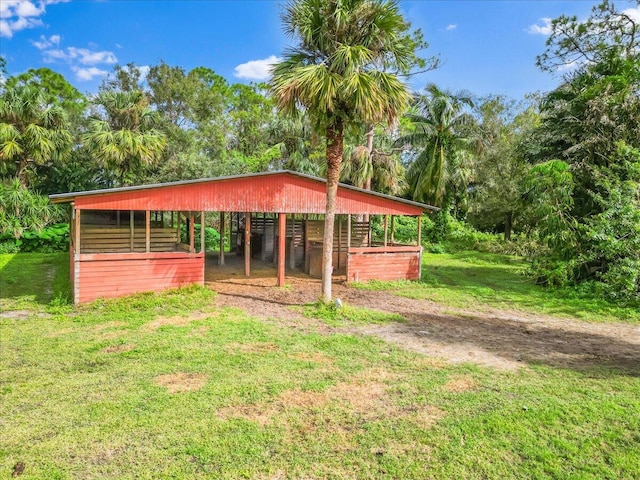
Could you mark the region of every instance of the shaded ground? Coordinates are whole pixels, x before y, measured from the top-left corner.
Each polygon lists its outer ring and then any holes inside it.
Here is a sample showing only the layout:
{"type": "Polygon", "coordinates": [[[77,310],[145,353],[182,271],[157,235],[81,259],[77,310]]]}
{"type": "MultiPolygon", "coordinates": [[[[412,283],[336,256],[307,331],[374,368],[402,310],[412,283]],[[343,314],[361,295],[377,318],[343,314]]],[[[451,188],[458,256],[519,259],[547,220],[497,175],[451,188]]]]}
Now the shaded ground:
{"type": "MultiPolygon", "coordinates": [[[[617,369],[633,375],[640,375],[640,327],[621,323],[596,323],[551,317],[507,310],[475,311],[472,304],[467,309],[447,310],[432,302],[399,297],[387,292],[360,290],[344,285],[344,277],[335,277],[333,287],[333,295],[350,305],[385,311],[403,316],[407,322],[349,328],[353,333],[373,335],[411,350],[431,356],[442,357],[453,363],[468,362],[509,370],[517,369],[525,363],[541,363],[554,366],[578,369],[601,367],[617,369]]],[[[286,288],[275,287],[275,270],[272,265],[252,260],[252,277],[245,277],[238,259],[231,256],[224,268],[216,267],[216,259],[208,259],[207,284],[219,294],[217,302],[221,305],[237,307],[254,316],[268,318],[291,327],[329,333],[343,330],[303,316],[291,307],[316,302],[320,293],[320,280],[313,279],[300,272],[287,272],[286,288]]]]}

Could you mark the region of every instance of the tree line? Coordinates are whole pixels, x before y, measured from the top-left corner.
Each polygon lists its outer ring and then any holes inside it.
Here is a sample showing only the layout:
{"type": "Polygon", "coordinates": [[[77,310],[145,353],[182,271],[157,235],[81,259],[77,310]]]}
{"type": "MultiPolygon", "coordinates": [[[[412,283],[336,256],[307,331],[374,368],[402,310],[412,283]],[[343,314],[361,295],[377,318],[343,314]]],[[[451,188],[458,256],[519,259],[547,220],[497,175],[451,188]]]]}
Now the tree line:
{"type": "Polygon", "coordinates": [[[291,1],[283,11],[282,22],[296,44],[274,68],[270,83],[232,84],[206,66],[189,70],[162,62],[145,72],[134,64],[117,66],[95,94],[83,95],[59,74],[45,67],[5,78],[0,94],[0,176],[3,180],[0,229],[15,236],[55,216],[32,192],[53,193],[285,169],[326,177],[330,186],[343,182],[440,206],[427,240],[444,243],[455,226],[500,234],[504,245],[527,244],[533,278],[540,283],[559,286],[576,285],[619,301],[638,301],[640,294],[640,24],[607,0],[596,6],[587,20],[564,16],[553,20],[545,49],[537,58],[538,67],[551,73],[566,71],[555,90],[514,100],[498,94],[481,98],[432,84],[417,92],[409,92],[402,79],[416,70],[437,69],[437,58],[419,58],[427,46],[420,31],[412,30],[394,3],[381,0],[291,1]]]}

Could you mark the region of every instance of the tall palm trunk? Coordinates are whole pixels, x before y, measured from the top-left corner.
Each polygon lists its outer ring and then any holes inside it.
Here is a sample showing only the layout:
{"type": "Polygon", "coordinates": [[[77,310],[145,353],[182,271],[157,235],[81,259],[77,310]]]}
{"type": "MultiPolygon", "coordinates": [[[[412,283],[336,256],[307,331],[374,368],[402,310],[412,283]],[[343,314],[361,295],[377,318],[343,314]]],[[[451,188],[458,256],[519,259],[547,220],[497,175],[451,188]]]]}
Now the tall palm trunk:
{"type": "Polygon", "coordinates": [[[337,194],[343,150],[343,125],[342,120],[338,119],[328,126],[326,131],[327,145],[326,149],[327,169],[326,204],[326,209],[323,241],[322,300],[327,303],[331,301],[332,297],[332,291],[331,293],[333,266],[332,262],[333,250],[334,224],[337,194]]]}

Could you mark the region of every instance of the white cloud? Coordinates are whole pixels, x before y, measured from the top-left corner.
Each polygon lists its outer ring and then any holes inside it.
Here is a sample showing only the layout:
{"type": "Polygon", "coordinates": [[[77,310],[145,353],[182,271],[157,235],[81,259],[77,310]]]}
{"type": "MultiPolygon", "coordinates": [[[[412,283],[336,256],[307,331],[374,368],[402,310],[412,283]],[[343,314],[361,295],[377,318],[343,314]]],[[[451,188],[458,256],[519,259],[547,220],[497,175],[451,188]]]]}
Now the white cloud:
{"type": "Polygon", "coordinates": [[[235,67],[234,73],[234,77],[253,80],[265,80],[269,78],[271,74],[271,66],[281,60],[273,54],[267,58],[259,60],[253,60],[239,65],[235,67]]]}
{"type": "Polygon", "coordinates": [[[81,68],[73,65],[72,69],[75,73],[78,80],[81,81],[92,81],[95,77],[99,77],[108,75],[107,71],[95,67],[81,68]]]}
{"type": "Polygon", "coordinates": [[[621,13],[625,14],[634,20],[635,22],[640,23],[640,5],[634,8],[630,8],[625,10],[621,13]]]}
{"type": "Polygon", "coordinates": [[[53,35],[47,39],[44,35],[41,35],[39,40],[33,40],[29,41],[39,50],[44,50],[55,45],[58,46],[61,38],[60,35],[53,35]]]}
{"type": "Polygon", "coordinates": [[[551,27],[551,22],[552,22],[551,18],[545,18],[540,18],[538,23],[528,26],[527,32],[531,34],[550,35],[552,30],[551,27]]]}
{"type": "MultiPolygon", "coordinates": [[[[68,47],[65,49],[51,49],[43,51],[44,62],[51,63],[60,60],[70,63],[78,63],[84,65],[109,64],[115,64],[118,60],[114,53],[109,51],[94,51],[84,48],[72,47],[68,47]]],[[[37,42],[31,42],[38,48],[37,42]]]]}
{"type": "Polygon", "coordinates": [[[57,3],[65,2],[70,0],[40,0],[36,1],[26,0],[2,0],[0,3],[0,37],[11,38],[17,32],[28,28],[32,28],[42,26],[43,22],[39,17],[43,16],[46,12],[46,6],[57,3]]]}
{"type": "Polygon", "coordinates": [[[449,24],[448,26],[447,24],[446,30],[448,31],[455,30],[457,28],[457,24],[449,24]]]}

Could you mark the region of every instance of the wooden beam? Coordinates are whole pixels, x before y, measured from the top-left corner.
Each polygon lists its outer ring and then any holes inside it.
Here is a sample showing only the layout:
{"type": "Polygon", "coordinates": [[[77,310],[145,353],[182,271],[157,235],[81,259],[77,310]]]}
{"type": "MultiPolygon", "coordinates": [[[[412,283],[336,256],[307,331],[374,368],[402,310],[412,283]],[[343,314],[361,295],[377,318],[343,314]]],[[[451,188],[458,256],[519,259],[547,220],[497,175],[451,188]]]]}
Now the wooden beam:
{"type": "Polygon", "coordinates": [[[278,216],[278,262],[277,285],[281,287],[285,285],[285,253],[286,231],[286,213],[279,213],[278,216]]]}
{"type": "Polygon", "coordinates": [[[130,251],[133,252],[134,250],[134,228],[135,230],[134,223],[134,211],[130,210],[130,238],[130,251]]]}
{"type": "Polygon", "coordinates": [[[177,212],[176,226],[176,230],[179,244],[181,243],[181,212],[177,212]]]}
{"type": "Polygon", "coordinates": [[[219,254],[219,258],[218,265],[224,265],[225,263],[224,253],[225,247],[225,212],[220,212],[220,239],[219,254]]]}
{"type": "Polygon", "coordinates": [[[150,253],[150,227],[151,215],[150,210],[146,210],[145,213],[145,240],[146,250],[145,248],[146,253],[150,253]]]}
{"type": "Polygon", "coordinates": [[[251,212],[245,212],[245,218],[244,241],[244,250],[245,276],[250,276],[250,270],[251,248],[251,212]]]}
{"type": "Polygon", "coordinates": [[[200,248],[200,252],[206,254],[205,249],[205,212],[201,210],[201,216],[200,214],[201,219],[200,236],[201,234],[200,248]]]}
{"type": "Polygon", "coordinates": [[[350,259],[351,237],[351,214],[347,214],[347,233],[346,256],[346,263],[345,267],[346,273],[346,277],[347,283],[349,280],[349,265],[350,259]]]}
{"type": "Polygon", "coordinates": [[[194,224],[195,216],[193,212],[190,212],[189,221],[189,249],[190,253],[195,253],[195,228],[194,224]]]}
{"type": "Polygon", "coordinates": [[[422,216],[418,216],[417,219],[417,245],[420,246],[421,246],[422,231],[421,226],[422,220],[422,216]]]}
{"type": "Polygon", "coordinates": [[[341,215],[337,215],[338,219],[338,249],[337,268],[339,269],[341,266],[341,260],[340,260],[342,249],[342,217],[341,215]]]}
{"type": "Polygon", "coordinates": [[[81,210],[77,209],[75,211],[75,229],[76,243],[75,241],[76,249],[76,253],[80,254],[81,252],[81,210]]]}
{"type": "Polygon", "coordinates": [[[278,254],[279,256],[278,246],[276,242],[277,237],[278,226],[276,220],[278,218],[274,213],[273,234],[273,259],[272,263],[277,265],[278,254]]]}
{"type": "Polygon", "coordinates": [[[289,260],[290,268],[293,269],[295,268],[295,230],[296,224],[295,219],[295,215],[292,215],[292,236],[290,244],[290,251],[289,260]]]}
{"type": "Polygon", "coordinates": [[[383,223],[384,225],[384,231],[383,246],[386,247],[388,242],[388,215],[384,215],[383,223]]]}
{"type": "Polygon", "coordinates": [[[395,216],[393,215],[391,215],[390,242],[393,245],[395,243],[394,232],[394,222],[395,216]]]}

